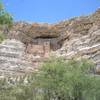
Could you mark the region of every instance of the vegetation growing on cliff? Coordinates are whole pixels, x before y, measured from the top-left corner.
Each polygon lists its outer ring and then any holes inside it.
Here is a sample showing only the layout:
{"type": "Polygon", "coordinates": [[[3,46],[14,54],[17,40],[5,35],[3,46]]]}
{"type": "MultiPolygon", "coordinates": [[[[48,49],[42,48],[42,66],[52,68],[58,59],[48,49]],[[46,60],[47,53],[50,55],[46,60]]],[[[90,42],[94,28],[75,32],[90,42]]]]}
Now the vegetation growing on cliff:
{"type": "MultiPolygon", "coordinates": [[[[39,71],[35,73],[34,71],[32,74],[24,76],[19,78],[11,79],[10,78],[2,79],[0,81],[0,100],[100,100],[100,76],[95,75],[90,71],[92,70],[94,66],[92,62],[88,60],[84,59],[78,60],[71,59],[71,60],[66,61],[62,58],[56,58],[52,57],[46,62],[41,65],[39,71]]],[[[48,36],[48,40],[50,38],[54,38],[55,41],[55,36],[55,35],[52,34],[56,33],[56,30],[63,28],[65,31],[61,32],[62,31],[57,32],[57,33],[64,33],[66,30],[61,26],[57,28],[53,28],[51,27],[50,29],[46,27],[42,27],[32,26],[32,28],[30,28],[31,26],[27,29],[36,29],[36,31],[32,33],[30,32],[32,31],[23,34],[25,38],[21,38],[28,41],[31,39],[27,37],[32,37],[32,41],[33,39],[33,34],[37,33],[37,39],[42,38],[46,39],[48,36]],[[40,36],[41,32],[41,31],[46,33],[45,35],[43,34],[41,35],[40,36]],[[46,34],[49,33],[49,36],[46,34]],[[52,37],[51,37],[52,35],[54,36],[52,37]],[[42,35],[44,35],[44,38],[43,36],[42,35]],[[40,30],[40,34],[39,32],[40,30]]],[[[0,7],[0,23],[1,27],[11,27],[13,22],[12,16],[7,12],[5,10],[1,2],[0,7]]],[[[72,28],[74,27],[77,34],[77,30],[78,31],[82,32],[82,30],[87,30],[83,33],[87,33],[87,32],[92,26],[91,22],[88,26],[87,23],[84,27],[84,24],[74,23],[70,29],[74,29],[72,28]],[[75,26],[78,25],[77,27],[75,26]]],[[[0,36],[0,42],[4,40],[5,37],[3,33],[1,33],[0,36]]],[[[67,36],[63,36],[60,41],[62,40],[63,42],[63,37],[65,40],[67,36]]],[[[2,60],[1,60],[1,62],[6,62],[2,60]]],[[[14,68],[20,68],[18,67],[20,66],[16,67],[14,68]]],[[[24,31],[21,31],[22,34],[22,32],[24,33],[24,31]]],[[[56,42],[54,41],[53,41],[54,44],[56,42]]],[[[4,71],[4,67],[2,70],[4,71]]],[[[64,25],[65,26],[68,24],[64,25]]]]}
{"type": "Polygon", "coordinates": [[[49,62],[44,63],[40,69],[37,73],[33,73],[32,75],[26,76],[20,79],[20,81],[15,80],[15,81],[9,79],[8,82],[5,80],[0,81],[0,100],[99,100],[100,96],[100,87],[99,82],[100,84],[100,78],[96,76],[90,74],[90,69],[93,68],[93,64],[89,61],[84,59],[77,61],[75,60],[65,61],[62,59],[56,58],[58,59],[51,59],[47,61],[49,62]]]}

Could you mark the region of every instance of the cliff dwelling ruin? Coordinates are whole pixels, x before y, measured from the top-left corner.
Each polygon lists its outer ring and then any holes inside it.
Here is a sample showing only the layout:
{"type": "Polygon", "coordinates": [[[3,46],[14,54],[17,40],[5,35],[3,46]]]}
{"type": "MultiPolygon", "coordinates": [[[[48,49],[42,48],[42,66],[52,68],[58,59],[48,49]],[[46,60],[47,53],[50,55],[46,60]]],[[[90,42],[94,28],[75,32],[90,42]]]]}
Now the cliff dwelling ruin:
{"type": "Polygon", "coordinates": [[[35,56],[40,55],[38,56],[45,57],[43,56],[48,56],[48,55],[50,52],[51,51],[50,42],[43,42],[41,43],[36,43],[38,44],[34,43],[31,43],[27,44],[25,52],[31,54],[33,54],[35,56]]]}

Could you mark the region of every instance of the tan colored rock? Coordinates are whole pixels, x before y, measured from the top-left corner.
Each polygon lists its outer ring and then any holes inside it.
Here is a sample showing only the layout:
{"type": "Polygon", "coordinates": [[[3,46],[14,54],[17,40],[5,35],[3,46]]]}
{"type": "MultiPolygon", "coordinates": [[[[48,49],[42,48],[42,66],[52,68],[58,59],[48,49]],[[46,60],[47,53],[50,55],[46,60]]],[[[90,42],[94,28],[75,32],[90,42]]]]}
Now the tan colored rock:
{"type": "Polygon", "coordinates": [[[62,21],[57,23],[52,24],[42,23],[33,23],[19,22],[15,22],[12,28],[13,29],[10,29],[8,34],[8,38],[14,38],[24,43],[27,48],[26,52],[30,52],[30,54],[26,53],[27,59],[30,61],[37,62],[33,64],[36,65],[39,63],[44,60],[44,58],[49,56],[49,52],[54,51],[53,53],[57,55],[58,56],[63,56],[67,58],[65,59],[69,59],[75,56],[78,58],[79,57],[85,57],[91,59],[95,62],[96,66],[96,70],[99,74],[100,60],[100,9],[97,10],[97,11],[90,15],[86,16],[75,17],[71,19],[62,21]],[[44,55],[41,57],[40,53],[44,55]],[[31,47],[30,45],[31,43],[31,47]],[[44,44],[45,43],[47,44],[44,44]]]}

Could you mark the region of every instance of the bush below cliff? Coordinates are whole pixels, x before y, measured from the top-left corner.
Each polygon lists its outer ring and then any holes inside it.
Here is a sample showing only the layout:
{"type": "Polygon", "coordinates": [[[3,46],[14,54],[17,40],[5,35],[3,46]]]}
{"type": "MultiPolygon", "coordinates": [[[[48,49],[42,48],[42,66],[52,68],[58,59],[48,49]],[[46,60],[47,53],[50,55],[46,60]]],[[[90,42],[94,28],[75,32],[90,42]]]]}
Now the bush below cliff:
{"type": "Polygon", "coordinates": [[[18,79],[16,78],[14,82],[14,79],[2,80],[0,82],[0,100],[99,100],[100,98],[100,84],[99,86],[100,81],[100,77],[89,74],[90,69],[94,67],[93,66],[91,62],[87,60],[83,59],[84,60],[73,60],[65,61],[61,58],[54,59],[53,57],[53,59],[49,59],[47,63],[44,63],[38,72],[24,77],[20,77],[20,79],[18,79]]]}

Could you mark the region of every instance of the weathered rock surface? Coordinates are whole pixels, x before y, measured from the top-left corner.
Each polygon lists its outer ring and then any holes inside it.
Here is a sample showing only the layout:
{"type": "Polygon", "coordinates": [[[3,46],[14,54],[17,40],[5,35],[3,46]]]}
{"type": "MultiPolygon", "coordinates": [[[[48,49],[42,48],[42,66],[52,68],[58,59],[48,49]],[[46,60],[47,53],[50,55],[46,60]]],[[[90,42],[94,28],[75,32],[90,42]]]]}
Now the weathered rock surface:
{"type": "Polygon", "coordinates": [[[71,58],[72,57],[79,57],[79,56],[88,58],[93,60],[96,65],[96,72],[99,73],[100,73],[100,22],[99,24],[100,20],[100,10],[96,10],[98,11],[94,13],[94,14],[90,16],[84,17],[75,18],[72,22],[72,23],[68,25],[68,29],[67,32],[69,33],[69,38],[65,40],[61,48],[62,49],[60,49],[56,51],[57,55],[62,56],[63,56],[67,59],[71,58]],[[68,32],[69,28],[71,30],[68,32]]]}
{"type": "MultiPolygon", "coordinates": [[[[44,43],[49,43],[50,45],[46,47],[51,49],[55,55],[59,56],[63,56],[67,59],[68,59],[75,56],[77,57],[82,56],[80,57],[85,57],[91,59],[95,62],[96,66],[96,72],[99,73],[100,73],[100,10],[99,8],[96,12],[90,15],[86,16],[82,16],[73,18],[68,20],[62,21],[58,23],[52,24],[45,24],[47,23],[42,24],[34,23],[30,24],[25,22],[15,22],[13,26],[9,31],[7,34],[7,37],[11,39],[16,39],[22,42],[27,46],[29,44],[33,45],[31,50],[36,51],[34,48],[40,47],[42,48],[44,43]]],[[[40,57],[40,55],[29,54],[23,55],[27,56],[27,60],[29,57],[29,61],[37,62],[37,63],[42,61],[44,57],[40,57]]],[[[17,52],[13,54],[10,52],[6,54],[5,52],[4,55],[1,51],[0,56],[6,56],[5,60],[6,59],[8,55],[10,57],[15,56],[20,58],[18,54],[16,54],[17,52]]],[[[39,52],[44,52],[44,49],[40,49],[39,52]]],[[[0,46],[1,50],[2,48],[2,46],[0,46]]],[[[23,69],[25,68],[21,66],[23,69]]],[[[50,53],[47,51],[46,51],[46,52],[50,53]]],[[[45,49],[48,50],[50,49],[45,49]]],[[[17,50],[17,47],[16,48],[17,50]]],[[[9,61],[8,62],[9,64],[9,61]]]]}
{"type": "Polygon", "coordinates": [[[12,40],[6,39],[8,40],[3,41],[1,45],[0,43],[0,76],[9,76],[20,75],[24,73],[30,72],[32,69],[32,67],[31,62],[30,62],[26,60],[24,54],[25,56],[25,51],[24,53],[25,48],[24,44],[17,40],[13,39],[12,40]]]}
{"type": "MultiPolygon", "coordinates": [[[[22,41],[22,42],[26,43],[33,42],[37,42],[39,40],[43,40],[50,41],[54,48],[56,46],[57,48],[53,50],[55,50],[61,48],[62,45],[65,40],[71,40],[77,38],[81,38],[79,37],[86,36],[88,34],[90,34],[89,30],[94,26],[95,28],[98,27],[100,28],[100,10],[99,8],[96,12],[90,15],[86,16],[82,16],[73,18],[68,20],[62,21],[58,23],[53,24],[41,23],[42,24],[37,23],[33,23],[19,22],[15,22],[12,28],[8,33],[8,38],[15,38],[22,41]]],[[[97,30],[96,28],[95,30],[97,30]]]]}

